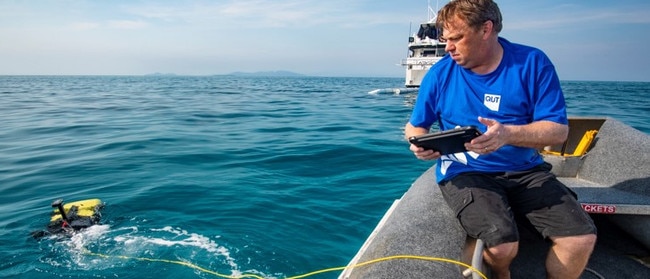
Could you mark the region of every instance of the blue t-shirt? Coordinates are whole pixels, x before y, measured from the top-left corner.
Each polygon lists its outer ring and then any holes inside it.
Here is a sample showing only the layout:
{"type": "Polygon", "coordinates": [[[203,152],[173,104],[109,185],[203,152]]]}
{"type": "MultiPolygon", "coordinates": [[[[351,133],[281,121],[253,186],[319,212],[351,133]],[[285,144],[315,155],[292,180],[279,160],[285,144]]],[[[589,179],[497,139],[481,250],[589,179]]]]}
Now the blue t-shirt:
{"type": "MultiPolygon", "coordinates": [[[[520,125],[542,120],[564,124],[568,124],[565,102],[557,74],[552,63],[541,50],[527,46],[512,43],[500,37],[499,42],[503,48],[503,57],[497,69],[488,74],[480,75],[460,66],[447,55],[433,66],[422,80],[417,99],[410,120],[412,126],[429,128],[437,121],[441,130],[453,129],[457,126],[476,125],[483,133],[488,129],[478,121],[478,116],[494,119],[501,123],[520,125]]],[[[460,173],[473,171],[484,172],[500,172],[525,170],[543,163],[543,159],[536,149],[506,145],[492,153],[484,155],[468,152],[445,155],[438,159],[436,170],[438,183],[452,178],[460,173]]]]}

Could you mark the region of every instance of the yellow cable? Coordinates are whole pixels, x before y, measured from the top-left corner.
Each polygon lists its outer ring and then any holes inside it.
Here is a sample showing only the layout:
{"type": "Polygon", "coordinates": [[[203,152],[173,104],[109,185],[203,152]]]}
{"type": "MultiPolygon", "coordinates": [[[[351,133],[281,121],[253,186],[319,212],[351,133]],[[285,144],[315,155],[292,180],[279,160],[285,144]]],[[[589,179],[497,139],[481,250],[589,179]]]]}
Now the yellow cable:
{"type": "MultiPolygon", "coordinates": [[[[194,264],[187,262],[171,260],[124,256],[120,255],[114,256],[86,251],[86,254],[106,258],[115,258],[135,260],[139,261],[160,262],[180,265],[184,266],[223,278],[232,279],[254,278],[259,279],[264,279],[266,278],[253,274],[246,274],[238,276],[233,276],[221,274],[204,268],[194,264]]],[[[443,262],[455,264],[467,268],[481,276],[484,279],[488,279],[482,272],[471,266],[462,262],[450,259],[426,256],[406,255],[395,255],[380,258],[359,263],[352,266],[352,268],[359,267],[385,261],[400,259],[412,259],[430,261],[443,262]]],[[[319,270],[291,277],[287,277],[284,279],[299,279],[323,273],[340,270],[344,270],[347,266],[343,266],[341,267],[336,267],[319,270]]]]}

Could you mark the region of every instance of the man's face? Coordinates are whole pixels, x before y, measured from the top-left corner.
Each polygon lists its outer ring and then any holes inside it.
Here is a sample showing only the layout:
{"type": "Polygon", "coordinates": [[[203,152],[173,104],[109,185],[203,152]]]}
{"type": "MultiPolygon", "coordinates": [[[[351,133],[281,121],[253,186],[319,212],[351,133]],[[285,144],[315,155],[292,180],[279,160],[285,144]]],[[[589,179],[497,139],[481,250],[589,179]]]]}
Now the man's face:
{"type": "Polygon", "coordinates": [[[446,41],[446,50],[457,64],[467,69],[472,69],[478,66],[482,63],[481,58],[481,51],[483,42],[482,38],[483,32],[475,30],[469,26],[457,16],[452,21],[447,22],[443,30],[442,38],[446,41]]]}

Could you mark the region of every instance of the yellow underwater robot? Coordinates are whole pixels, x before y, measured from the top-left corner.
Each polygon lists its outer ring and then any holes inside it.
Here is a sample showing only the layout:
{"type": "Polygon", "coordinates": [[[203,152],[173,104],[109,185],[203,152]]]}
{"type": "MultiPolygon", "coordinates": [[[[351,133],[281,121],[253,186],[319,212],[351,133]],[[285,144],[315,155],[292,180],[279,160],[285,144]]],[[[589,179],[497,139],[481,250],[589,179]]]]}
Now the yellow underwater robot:
{"type": "Polygon", "coordinates": [[[38,238],[49,235],[71,235],[78,231],[99,223],[101,216],[100,211],[104,205],[100,199],[88,199],[64,204],[62,198],[54,201],[51,205],[54,209],[51,214],[51,218],[46,230],[33,232],[31,236],[38,238]]]}

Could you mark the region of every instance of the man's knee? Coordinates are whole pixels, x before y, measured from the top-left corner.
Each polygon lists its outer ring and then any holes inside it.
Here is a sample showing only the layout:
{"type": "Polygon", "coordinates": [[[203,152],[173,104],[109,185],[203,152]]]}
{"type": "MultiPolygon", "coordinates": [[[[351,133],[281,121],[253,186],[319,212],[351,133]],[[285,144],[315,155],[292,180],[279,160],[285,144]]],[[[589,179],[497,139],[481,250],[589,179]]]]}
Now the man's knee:
{"type": "Polygon", "coordinates": [[[519,242],[508,242],[491,247],[487,248],[486,253],[492,258],[496,260],[509,260],[514,259],[517,253],[518,247],[519,242]]]}
{"type": "Polygon", "coordinates": [[[597,237],[596,234],[588,234],[584,235],[570,236],[556,237],[552,237],[551,239],[555,245],[559,246],[566,249],[574,250],[578,249],[581,250],[585,250],[591,251],[595,245],[597,237]]]}

